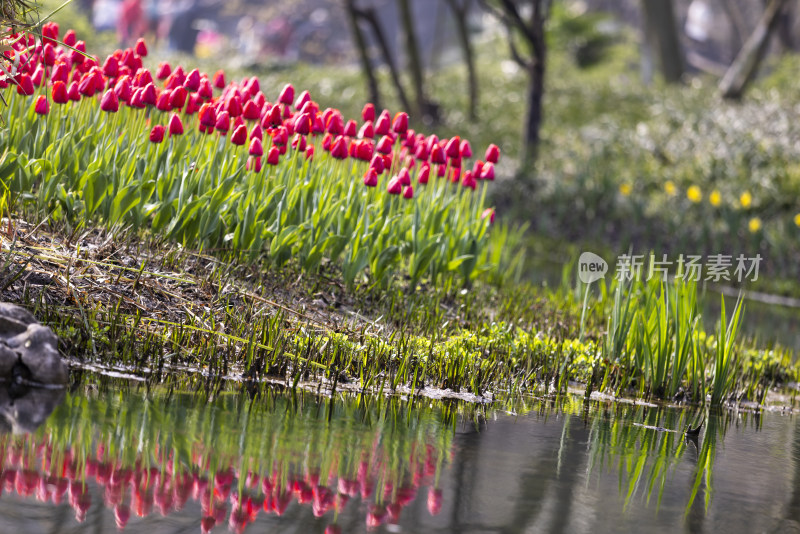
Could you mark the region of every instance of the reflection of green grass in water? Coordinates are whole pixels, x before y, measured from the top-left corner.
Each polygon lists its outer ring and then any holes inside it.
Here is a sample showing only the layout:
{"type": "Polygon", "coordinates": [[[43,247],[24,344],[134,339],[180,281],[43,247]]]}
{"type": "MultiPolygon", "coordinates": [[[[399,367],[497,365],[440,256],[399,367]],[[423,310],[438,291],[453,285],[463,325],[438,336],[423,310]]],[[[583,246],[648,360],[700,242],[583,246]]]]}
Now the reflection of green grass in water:
{"type": "MultiPolygon", "coordinates": [[[[299,504],[311,504],[318,517],[333,509],[337,514],[350,497],[359,496],[370,505],[373,522],[397,516],[423,486],[431,486],[435,503],[439,473],[450,457],[454,411],[443,405],[432,407],[430,400],[419,406],[394,399],[340,398],[330,402],[307,394],[280,396],[267,393],[256,401],[224,393],[210,403],[192,396],[159,392],[143,397],[121,394],[70,396],[34,436],[0,436],[0,450],[5,451],[4,473],[24,473],[33,480],[49,481],[66,490],[80,520],[88,508],[85,485],[92,477],[104,488],[106,504],[124,517],[126,507],[141,516],[149,515],[154,503],[168,512],[174,508],[172,493],[187,501],[187,483],[203,506],[203,516],[224,519],[228,498],[231,504],[231,521],[251,521],[260,508],[282,514],[294,497],[299,504]]],[[[21,496],[33,494],[18,483],[16,489],[21,496]]]]}

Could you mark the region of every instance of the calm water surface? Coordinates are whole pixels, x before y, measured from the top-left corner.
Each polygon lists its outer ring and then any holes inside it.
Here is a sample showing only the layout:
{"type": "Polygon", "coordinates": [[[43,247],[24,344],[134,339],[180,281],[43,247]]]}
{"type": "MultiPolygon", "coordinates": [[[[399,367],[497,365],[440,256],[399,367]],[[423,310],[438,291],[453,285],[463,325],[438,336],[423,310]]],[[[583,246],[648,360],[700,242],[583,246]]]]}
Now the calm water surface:
{"type": "Polygon", "coordinates": [[[698,439],[686,441],[680,431],[704,414],[688,410],[596,402],[585,405],[577,396],[558,401],[533,399],[515,407],[515,414],[495,409],[395,399],[319,398],[309,394],[284,395],[267,393],[255,399],[227,392],[212,398],[151,392],[127,387],[72,392],[35,434],[0,436],[1,463],[0,532],[63,533],[124,531],[134,533],[234,532],[273,533],[399,532],[418,533],[641,532],[800,532],[800,431],[795,417],[787,414],[726,413],[708,416],[698,439]]]}

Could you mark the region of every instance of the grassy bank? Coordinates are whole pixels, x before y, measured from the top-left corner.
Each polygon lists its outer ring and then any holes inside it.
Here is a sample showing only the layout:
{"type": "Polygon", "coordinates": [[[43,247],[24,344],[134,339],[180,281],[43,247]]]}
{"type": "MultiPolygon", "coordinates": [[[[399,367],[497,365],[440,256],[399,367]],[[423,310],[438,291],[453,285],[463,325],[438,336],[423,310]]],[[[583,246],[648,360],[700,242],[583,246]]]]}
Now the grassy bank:
{"type": "MultiPolygon", "coordinates": [[[[761,348],[737,335],[743,310],[722,310],[715,331],[702,326],[697,286],[675,282],[603,283],[587,300],[568,272],[562,285],[552,291],[521,282],[525,242],[516,224],[495,223],[488,196],[495,174],[509,168],[491,143],[473,145],[451,132],[421,134],[408,127],[406,115],[362,107],[360,112],[329,108],[306,93],[253,76],[227,85],[221,77],[163,64],[152,72],[141,65],[145,44],[101,59],[88,58],[62,46],[17,40],[16,53],[29,58],[5,93],[13,120],[0,134],[5,148],[0,165],[3,242],[2,298],[29,307],[61,336],[63,351],[76,367],[145,375],[158,382],[180,372],[196,377],[197,388],[223,377],[321,389],[454,395],[463,398],[561,392],[577,380],[586,390],[652,399],[678,399],[715,405],[742,400],[762,402],[770,386],[795,382],[798,373],[789,350],[761,348]]],[[[551,194],[545,186],[532,196],[535,228],[551,210],[566,209],[576,197],[594,208],[576,213],[583,218],[606,203],[587,182],[567,200],[559,188],[579,185],[565,167],[551,194]]],[[[585,165],[611,183],[621,162],[552,150],[539,164],[585,165]]],[[[517,115],[496,98],[498,138],[507,138],[517,115]]],[[[519,86],[519,73],[508,71],[494,79],[506,93],[519,86]]],[[[587,218],[585,236],[607,227],[587,218]]],[[[607,217],[627,217],[622,208],[607,217]]],[[[588,145],[564,143],[565,150],[588,145]]]]}

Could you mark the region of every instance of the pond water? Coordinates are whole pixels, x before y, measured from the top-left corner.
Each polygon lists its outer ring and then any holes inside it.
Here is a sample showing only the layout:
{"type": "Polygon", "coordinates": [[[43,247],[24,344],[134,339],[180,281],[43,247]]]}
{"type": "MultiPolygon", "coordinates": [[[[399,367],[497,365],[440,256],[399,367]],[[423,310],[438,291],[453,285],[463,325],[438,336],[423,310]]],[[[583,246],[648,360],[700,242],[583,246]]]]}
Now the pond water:
{"type": "Polygon", "coordinates": [[[258,396],[224,391],[212,396],[108,384],[74,389],[34,434],[0,434],[1,469],[0,532],[63,533],[124,531],[133,533],[234,532],[329,533],[342,532],[476,533],[566,532],[800,532],[800,428],[790,412],[705,414],[686,409],[594,401],[585,404],[579,396],[516,402],[513,414],[497,407],[439,403],[424,399],[338,397],[328,399],[305,393],[286,394],[267,390],[258,396]],[[686,439],[681,430],[706,417],[698,439],[686,439]]]}

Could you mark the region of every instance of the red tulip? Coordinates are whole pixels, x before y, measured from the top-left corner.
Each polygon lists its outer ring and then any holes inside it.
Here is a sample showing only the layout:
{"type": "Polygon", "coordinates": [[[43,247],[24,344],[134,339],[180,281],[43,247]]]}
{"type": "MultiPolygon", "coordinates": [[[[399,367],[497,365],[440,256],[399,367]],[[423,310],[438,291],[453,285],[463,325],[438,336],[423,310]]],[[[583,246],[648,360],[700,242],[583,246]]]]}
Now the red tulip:
{"type": "Polygon", "coordinates": [[[373,103],[368,103],[363,106],[362,112],[362,118],[365,122],[368,121],[375,121],[375,107],[373,103]]]}
{"type": "Polygon", "coordinates": [[[258,79],[255,75],[252,78],[248,79],[246,83],[244,83],[243,87],[251,96],[255,97],[258,92],[259,94],[260,88],[260,84],[258,79]]]}
{"type": "Polygon", "coordinates": [[[461,143],[459,148],[460,156],[463,158],[470,158],[473,154],[469,141],[465,139],[461,143]]]}
{"type": "Polygon", "coordinates": [[[481,219],[484,219],[489,218],[489,222],[490,224],[494,223],[495,217],[495,212],[494,208],[487,208],[482,212],[481,219]]]}
{"type": "Polygon", "coordinates": [[[442,491],[439,489],[430,488],[428,494],[427,503],[427,507],[430,514],[434,516],[439,514],[441,510],[443,498],[442,497],[442,491]]]}
{"type": "Polygon", "coordinates": [[[490,163],[497,163],[499,159],[500,154],[500,150],[498,146],[494,144],[490,144],[487,148],[485,156],[485,160],[490,163]]]}
{"type": "Polygon", "coordinates": [[[157,97],[157,92],[155,87],[153,83],[149,83],[143,88],[142,95],[142,102],[147,105],[155,105],[157,97]]]}
{"type": "Polygon", "coordinates": [[[230,127],[230,117],[228,111],[221,111],[217,116],[215,125],[216,129],[226,134],[230,127]]]}
{"type": "Polygon", "coordinates": [[[49,45],[54,46],[58,40],[59,26],[56,22],[48,22],[43,25],[41,29],[42,35],[42,41],[45,45],[49,45]]]}
{"type": "Polygon", "coordinates": [[[408,130],[408,114],[404,112],[398,112],[395,116],[392,123],[392,130],[399,134],[405,134],[408,130]]]}
{"type": "Polygon", "coordinates": [[[375,134],[374,126],[372,121],[366,121],[362,126],[358,133],[358,138],[374,138],[375,134]]]}
{"type": "Polygon", "coordinates": [[[51,66],[55,65],[56,58],[56,54],[54,46],[49,43],[44,46],[43,53],[43,61],[46,65],[51,66]]]}
{"type": "Polygon", "coordinates": [[[71,57],[73,64],[79,65],[83,63],[86,58],[85,54],[86,50],[86,46],[84,41],[77,41],[74,45],[71,53],[71,57]]]}
{"type": "Polygon", "coordinates": [[[247,132],[247,128],[242,124],[235,128],[231,137],[231,142],[235,145],[240,146],[244,144],[247,140],[248,133],[247,132]]]}
{"type": "Polygon", "coordinates": [[[257,173],[261,171],[262,165],[261,157],[252,157],[252,156],[247,159],[246,168],[248,170],[252,170],[257,173]]]}
{"type": "Polygon", "coordinates": [[[314,145],[308,145],[305,151],[305,155],[306,159],[313,160],[314,152],[315,152],[314,145]]]}
{"type": "Polygon", "coordinates": [[[165,61],[160,63],[159,63],[158,67],[156,71],[156,75],[157,79],[162,80],[166,79],[171,75],[172,71],[170,64],[165,61]]]}
{"type": "Polygon", "coordinates": [[[417,180],[419,184],[427,184],[429,180],[430,172],[430,165],[426,162],[421,165],[417,176],[417,180]]]}
{"type": "Polygon", "coordinates": [[[403,186],[407,186],[411,185],[410,173],[407,168],[403,167],[399,172],[397,176],[403,186]]]}
{"type": "Polygon", "coordinates": [[[390,137],[384,135],[375,146],[375,150],[380,153],[385,154],[391,154],[393,149],[393,142],[390,137]]]}
{"type": "Polygon", "coordinates": [[[178,109],[183,108],[187,98],[188,92],[186,88],[180,85],[171,91],[170,100],[170,104],[173,109],[178,109]]]}
{"type": "Polygon", "coordinates": [[[77,83],[73,81],[67,88],[67,93],[69,100],[76,101],[80,100],[79,88],[77,83]]]}
{"type": "Polygon", "coordinates": [[[69,99],[65,82],[59,80],[54,83],[52,90],[52,97],[54,102],[59,104],[63,104],[67,103],[69,99]]]}
{"type": "Polygon", "coordinates": [[[69,76],[69,72],[70,68],[62,61],[56,62],[56,64],[51,75],[51,81],[55,82],[60,81],[67,83],[69,76]]]}
{"type": "Polygon", "coordinates": [[[296,133],[292,140],[291,144],[292,148],[297,150],[302,151],[306,150],[307,146],[306,136],[304,136],[296,133]]]}
{"type": "Polygon", "coordinates": [[[363,178],[363,182],[366,186],[371,187],[376,187],[378,182],[378,175],[374,168],[370,167],[365,173],[363,178]]]}
{"type": "Polygon", "coordinates": [[[343,136],[337,136],[333,142],[331,146],[331,154],[334,158],[339,159],[346,159],[348,156],[348,147],[347,142],[343,136]]]}
{"type": "Polygon", "coordinates": [[[263,141],[263,131],[261,127],[257,124],[256,123],[250,131],[250,136],[249,134],[250,139],[252,139],[256,138],[263,141]]]}
{"type": "Polygon", "coordinates": [[[301,110],[311,99],[310,94],[307,90],[303,90],[297,98],[294,105],[294,109],[301,110]]]}
{"type": "Polygon", "coordinates": [[[108,77],[117,77],[119,73],[119,62],[115,56],[112,55],[107,57],[103,65],[103,73],[108,77]]]}
{"type": "Polygon", "coordinates": [[[226,86],[224,71],[219,70],[213,75],[212,82],[215,88],[222,89],[226,86]]]}
{"type": "Polygon", "coordinates": [[[156,143],[160,143],[163,141],[165,132],[165,127],[159,124],[154,126],[153,127],[149,135],[150,142],[156,143]]]}
{"type": "Polygon", "coordinates": [[[410,185],[408,185],[403,188],[403,195],[404,199],[409,199],[413,198],[413,187],[410,185]]]}
{"type": "Polygon", "coordinates": [[[375,123],[375,130],[376,134],[384,136],[388,134],[390,130],[390,116],[388,110],[383,110],[375,123]]]}
{"type": "Polygon", "coordinates": [[[401,194],[403,190],[402,184],[397,176],[393,176],[390,180],[387,186],[387,192],[394,195],[401,194]]]}
{"type": "Polygon", "coordinates": [[[138,56],[145,57],[147,56],[148,52],[144,39],[140,38],[135,42],[134,50],[138,56]]]}
{"type": "Polygon", "coordinates": [[[477,186],[476,178],[473,176],[472,172],[468,170],[464,174],[462,178],[462,185],[471,189],[475,190],[477,186]]]}
{"type": "Polygon", "coordinates": [[[184,129],[183,124],[178,114],[172,112],[169,122],[169,135],[180,135],[184,133],[184,129]]]}
{"type": "Polygon", "coordinates": [[[480,179],[488,180],[493,181],[495,178],[495,172],[493,163],[490,162],[483,165],[481,170],[480,179]]]}
{"type": "Polygon", "coordinates": [[[459,137],[455,136],[449,140],[445,146],[445,153],[448,158],[456,158],[460,157],[460,149],[461,141],[459,137]]]}
{"type": "Polygon", "coordinates": [[[110,112],[114,113],[118,111],[119,107],[119,103],[117,95],[113,90],[109,90],[104,93],[101,99],[100,107],[102,111],[110,112]]]}
{"type": "Polygon", "coordinates": [[[370,163],[370,168],[376,169],[375,170],[378,175],[383,173],[385,169],[384,159],[379,155],[374,155],[370,163]]]}
{"type": "MultiPolygon", "coordinates": [[[[153,82],[153,77],[151,73],[148,69],[141,68],[136,71],[134,79],[135,86],[139,87],[143,87],[148,84],[153,82]]],[[[169,66],[167,63],[167,69],[169,66]]]]}
{"type": "Polygon", "coordinates": [[[198,91],[200,84],[200,74],[198,69],[194,69],[190,71],[183,83],[183,86],[189,91],[198,91]]]}
{"type": "Polygon", "coordinates": [[[44,95],[38,95],[35,101],[34,110],[36,114],[45,115],[49,113],[49,103],[47,99],[44,95]]]}
{"type": "Polygon", "coordinates": [[[446,164],[446,156],[444,151],[440,145],[435,144],[430,152],[430,162],[437,164],[446,164]]]}
{"type": "Polygon", "coordinates": [[[230,116],[235,118],[240,116],[243,110],[241,100],[238,95],[234,94],[232,97],[228,98],[225,102],[225,109],[229,112],[230,116]]]}
{"type": "Polygon", "coordinates": [[[31,78],[28,74],[20,74],[17,78],[17,93],[21,95],[28,96],[33,95],[34,91],[34,86],[33,82],[31,78]]]}
{"type": "Polygon", "coordinates": [[[201,80],[199,89],[197,91],[197,95],[206,100],[213,98],[213,90],[211,84],[207,78],[202,78],[201,80]]]}
{"type": "Polygon", "coordinates": [[[252,138],[249,148],[249,154],[253,156],[259,156],[259,157],[263,155],[263,148],[262,144],[261,139],[257,138],[252,138]]]}
{"type": "Polygon", "coordinates": [[[198,115],[200,124],[207,127],[214,128],[217,119],[215,109],[213,105],[209,103],[205,103],[200,107],[198,115]]]}
{"type": "Polygon", "coordinates": [[[69,47],[74,47],[77,40],[75,30],[69,29],[65,34],[63,39],[63,43],[69,47]]]}
{"type": "Polygon", "coordinates": [[[122,75],[117,81],[114,87],[114,90],[117,95],[118,99],[124,102],[130,102],[131,97],[132,93],[132,88],[129,75],[122,75]]]}
{"type": "Polygon", "coordinates": [[[169,112],[172,108],[170,101],[171,99],[171,90],[163,90],[158,96],[156,100],[156,108],[163,112],[169,112]]]}
{"type": "Polygon", "coordinates": [[[246,120],[260,120],[260,110],[256,104],[251,100],[245,103],[242,114],[246,120]]]}
{"type": "Polygon", "coordinates": [[[279,102],[286,105],[291,105],[294,100],[294,88],[291,84],[287,84],[282,90],[279,96],[279,102]]]}
{"type": "Polygon", "coordinates": [[[268,152],[267,163],[271,165],[277,165],[279,162],[280,151],[276,146],[272,146],[268,152]]]}

